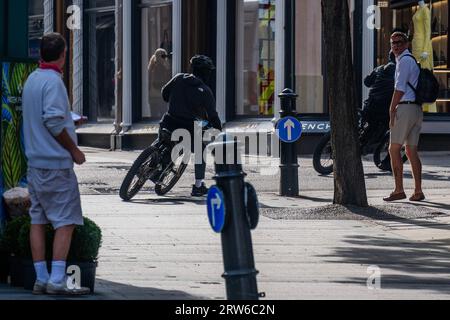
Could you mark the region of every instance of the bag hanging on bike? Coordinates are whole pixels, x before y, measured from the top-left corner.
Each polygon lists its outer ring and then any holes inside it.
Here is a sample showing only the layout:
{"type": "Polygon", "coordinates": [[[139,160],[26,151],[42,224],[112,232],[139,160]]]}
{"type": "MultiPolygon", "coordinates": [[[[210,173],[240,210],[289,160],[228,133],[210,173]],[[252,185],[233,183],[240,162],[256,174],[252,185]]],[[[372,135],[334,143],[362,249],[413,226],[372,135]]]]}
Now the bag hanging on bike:
{"type": "Polygon", "coordinates": [[[432,104],[436,102],[439,96],[439,92],[440,86],[438,81],[434,75],[433,72],[427,69],[423,69],[416,59],[411,55],[406,55],[414,59],[418,66],[420,70],[420,74],[419,75],[417,88],[414,88],[411,83],[407,83],[410,87],[415,93],[416,97],[416,101],[419,105],[422,104],[432,104]]]}

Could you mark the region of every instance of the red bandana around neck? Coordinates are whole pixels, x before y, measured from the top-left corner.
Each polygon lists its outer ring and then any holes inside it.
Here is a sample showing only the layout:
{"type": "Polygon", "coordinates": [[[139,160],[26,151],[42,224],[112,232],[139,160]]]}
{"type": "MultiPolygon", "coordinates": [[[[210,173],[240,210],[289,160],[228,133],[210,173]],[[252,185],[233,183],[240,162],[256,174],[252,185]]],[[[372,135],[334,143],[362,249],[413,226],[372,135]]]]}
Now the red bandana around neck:
{"type": "Polygon", "coordinates": [[[40,69],[47,70],[53,70],[61,74],[62,74],[62,70],[55,64],[48,63],[44,62],[41,61],[39,67],[40,69]]]}

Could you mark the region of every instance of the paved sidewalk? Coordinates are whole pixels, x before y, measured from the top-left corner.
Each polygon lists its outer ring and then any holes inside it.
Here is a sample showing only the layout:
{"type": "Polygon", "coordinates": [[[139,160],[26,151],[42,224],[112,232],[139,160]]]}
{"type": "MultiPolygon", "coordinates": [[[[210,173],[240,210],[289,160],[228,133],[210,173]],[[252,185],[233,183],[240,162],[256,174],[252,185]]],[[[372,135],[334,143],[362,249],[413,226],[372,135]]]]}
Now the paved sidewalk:
{"type": "MultiPolygon", "coordinates": [[[[293,199],[279,198],[275,190],[259,192],[262,210],[266,212],[253,236],[256,266],[260,273],[258,277],[259,290],[266,293],[268,299],[450,299],[450,184],[445,189],[441,183],[448,176],[442,175],[436,188],[427,189],[428,201],[414,205],[405,201],[397,204],[399,215],[386,212],[386,217],[376,218],[352,212],[348,215],[324,216],[309,216],[306,210],[330,205],[333,196],[332,188],[302,190],[300,198],[293,199]],[[369,266],[378,266],[381,272],[381,290],[368,290],[369,266]],[[278,210],[279,216],[267,218],[278,210]]],[[[98,271],[97,294],[83,299],[225,299],[225,291],[220,237],[212,232],[207,221],[205,201],[188,198],[189,185],[182,183],[170,196],[161,198],[146,192],[131,203],[122,202],[116,194],[98,194],[86,192],[82,198],[85,214],[100,225],[103,231],[103,243],[98,271]]],[[[113,156],[124,165],[129,164],[134,155],[117,155],[111,154],[97,155],[92,166],[97,168],[110,162],[113,156]]],[[[391,190],[384,187],[368,189],[369,202],[374,206],[385,206],[381,199],[391,190]]],[[[22,290],[13,290],[0,285],[0,299],[28,299],[34,298],[22,290]]],[[[436,173],[448,172],[448,164],[441,168],[438,163],[433,165],[436,173]]]]}

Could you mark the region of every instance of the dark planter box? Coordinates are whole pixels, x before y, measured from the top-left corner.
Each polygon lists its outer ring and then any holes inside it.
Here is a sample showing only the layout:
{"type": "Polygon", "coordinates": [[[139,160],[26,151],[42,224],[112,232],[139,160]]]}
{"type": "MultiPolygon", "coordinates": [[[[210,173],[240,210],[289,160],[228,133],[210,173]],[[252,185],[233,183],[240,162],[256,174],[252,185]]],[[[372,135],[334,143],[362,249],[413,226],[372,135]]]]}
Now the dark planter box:
{"type": "Polygon", "coordinates": [[[9,265],[9,253],[4,252],[0,252],[0,283],[2,284],[6,284],[8,280],[10,266],[9,265]]]}
{"type": "MultiPolygon", "coordinates": [[[[92,295],[95,291],[96,270],[98,263],[96,262],[88,263],[84,263],[68,262],[67,265],[68,267],[74,265],[79,267],[81,271],[81,286],[85,287],[90,289],[92,295]]],[[[36,275],[33,263],[31,260],[22,260],[23,278],[24,278],[23,285],[25,290],[32,290],[34,286],[36,279],[36,275]]],[[[51,269],[51,262],[47,262],[49,271],[50,273],[51,269]]]]}
{"type": "Polygon", "coordinates": [[[22,263],[22,259],[18,257],[14,256],[10,256],[9,259],[10,273],[10,285],[13,287],[23,287],[24,283],[24,276],[22,263]]]}

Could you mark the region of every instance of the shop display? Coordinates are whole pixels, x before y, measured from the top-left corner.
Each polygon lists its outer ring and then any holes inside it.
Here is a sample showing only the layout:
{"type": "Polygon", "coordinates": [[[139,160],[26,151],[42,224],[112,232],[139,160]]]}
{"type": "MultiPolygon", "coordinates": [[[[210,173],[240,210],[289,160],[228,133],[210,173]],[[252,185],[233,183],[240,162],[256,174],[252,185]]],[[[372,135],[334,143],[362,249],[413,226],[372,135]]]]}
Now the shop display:
{"type": "Polygon", "coordinates": [[[441,86],[440,94],[437,103],[437,107],[434,112],[443,113],[450,112],[450,71],[448,63],[448,54],[449,50],[448,45],[448,1],[441,1],[432,1],[431,9],[432,15],[432,22],[431,26],[432,32],[432,40],[435,74],[441,86]]]}
{"type": "MultiPolygon", "coordinates": [[[[412,53],[423,68],[430,70],[434,70],[434,58],[432,40],[431,36],[432,32],[432,22],[431,11],[428,5],[423,1],[418,1],[418,5],[415,13],[413,17],[414,33],[412,44],[412,53]]],[[[423,105],[424,112],[437,112],[437,107],[435,103],[423,105]]]]}
{"type": "Polygon", "coordinates": [[[388,7],[384,5],[382,0],[377,2],[381,9],[381,28],[377,33],[377,65],[381,65],[386,63],[386,52],[390,49],[389,44],[390,36],[393,30],[398,30],[406,33],[410,36],[412,53],[421,64],[425,68],[433,70],[441,86],[439,98],[435,105],[424,106],[424,111],[431,114],[440,113],[450,113],[450,82],[449,49],[448,39],[449,25],[448,17],[449,13],[448,0],[436,0],[424,1],[402,0],[395,1],[391,0],[388,7]]]}

